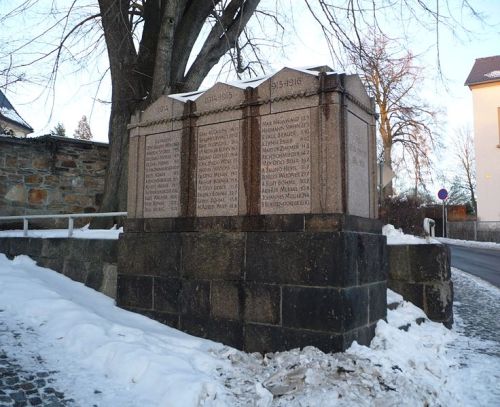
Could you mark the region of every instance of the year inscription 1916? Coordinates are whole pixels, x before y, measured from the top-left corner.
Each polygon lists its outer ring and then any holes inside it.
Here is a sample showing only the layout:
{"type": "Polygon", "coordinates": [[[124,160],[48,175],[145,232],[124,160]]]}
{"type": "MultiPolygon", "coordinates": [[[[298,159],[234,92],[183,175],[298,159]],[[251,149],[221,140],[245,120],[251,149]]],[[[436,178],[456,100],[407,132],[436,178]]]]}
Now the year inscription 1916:
{"type": "Polygon", "coordinates": [[[275,114],[262,118],[261,127],[261,214],[309,213],[311,203],[310,180],[310,114],[309,109],[275,114]]]}
{"type": "Polygon", "coordinates": [[[179,216],[180,202],[180,165],[181,133],[179,130],[165,134],[151,135],[146,138],[145,163],[144,206],[144,217],[172,217],[179,216]]]}

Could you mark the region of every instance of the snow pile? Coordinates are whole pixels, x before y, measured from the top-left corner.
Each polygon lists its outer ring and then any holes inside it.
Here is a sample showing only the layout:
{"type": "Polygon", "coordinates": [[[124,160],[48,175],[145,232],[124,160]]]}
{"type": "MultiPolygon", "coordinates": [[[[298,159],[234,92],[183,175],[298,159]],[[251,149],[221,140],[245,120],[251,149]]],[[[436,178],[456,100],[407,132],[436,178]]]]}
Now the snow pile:
{"type": "MultiPolygon", "coordinates": [[[[120,233],[123,233],[123,228],[116,228],[116,226],[110,229],[90,229],[88,224],[81,228],[75,228],[73,231],[73,238],[84,239],[102,239],[117,240],[120,233]]],[[[28,237],[35,238],[68,238],[68,229],[46,229],[44,230],[28,230],[28,237]]],[[[24,237],[23,230],[7,230],[3,231],[0,231],[0,238],[5,237],[24,237]]]]}
{"type": "Polygon", "coordinates": [[[389,290],[388,295],[389,308],[386,322],[380,320],[370,348],[354,344],[344,353],[326,354],[313,347],[264,355],[248,354],[214,342],[193,337],[143,317],[115,307],[112,300],[51,270],[38,267],[29,257],[19,256],[11,261],[0,253],[0,323],[8,324],[11,331],[23,329],[28,339],[21,345],[2,343],[8,354],[26,362],[39,353],[48,370],[56,371],[57,385],[75,400],[77,405],[136,406],[309,406],[464,405],[459,391],[448,383],[448,376],[460,368],[449,353],[448,345],[456,340],[456,334],[427,319],[422,311],[389,290]]]}
{"type": "Polygon", "coordinates": [[[432,238],[423,238],[412,235],[408,235],[403,233],[402,229],[396,229],[392,224],[388,224],[383,226],[382,230],[382,234],[386,236],[388,245],[394,245],[417,244],[440,244],[440,242],[432,238]]]}

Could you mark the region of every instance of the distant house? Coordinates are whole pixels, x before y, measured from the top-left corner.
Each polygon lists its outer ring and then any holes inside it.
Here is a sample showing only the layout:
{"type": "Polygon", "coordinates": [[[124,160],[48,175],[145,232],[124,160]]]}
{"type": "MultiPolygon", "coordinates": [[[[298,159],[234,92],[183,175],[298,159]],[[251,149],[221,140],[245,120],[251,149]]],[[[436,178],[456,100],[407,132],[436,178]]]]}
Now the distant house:
{"type": "Polygon", "coordinates": [[[3,92],[0,89],[0,134],[4,134],[22,138],[24,138],[35,130],[20,116],[3,92]]]}
{"type": "Polygon", "coordinates": [[[476,59],[472,69],[465,83],[472,90],[473,102],[475,149],[476,158],[477,192],[478,220],[483,221],[500,221],[500,55],[476,59]]]}

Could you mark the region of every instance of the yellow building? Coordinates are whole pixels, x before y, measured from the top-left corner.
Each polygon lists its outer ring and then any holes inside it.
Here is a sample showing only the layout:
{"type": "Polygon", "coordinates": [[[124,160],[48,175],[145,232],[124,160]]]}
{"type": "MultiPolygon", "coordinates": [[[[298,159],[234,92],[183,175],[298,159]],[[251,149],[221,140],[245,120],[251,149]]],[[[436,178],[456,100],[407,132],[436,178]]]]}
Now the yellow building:
{"type": "Polygon", "coordinates": [[[465,83],[472,90],[473,104],[475,149],[476,163],[478,220],[483,222],[500,221],[500,55],[477,59],[465,83]]]}

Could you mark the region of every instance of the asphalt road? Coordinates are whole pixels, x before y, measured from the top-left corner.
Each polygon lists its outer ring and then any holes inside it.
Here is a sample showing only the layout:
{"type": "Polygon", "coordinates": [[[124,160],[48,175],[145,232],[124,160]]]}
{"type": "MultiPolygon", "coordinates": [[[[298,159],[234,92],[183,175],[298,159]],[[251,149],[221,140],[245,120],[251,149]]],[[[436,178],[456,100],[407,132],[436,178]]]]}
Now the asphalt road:
{"type": "Polygon", "coordinates": [[[475,248],[448,244],[451,250],[451,265],[466,272],[479,277],[500,288],[500,250],[496,249],[475,248]]]}

